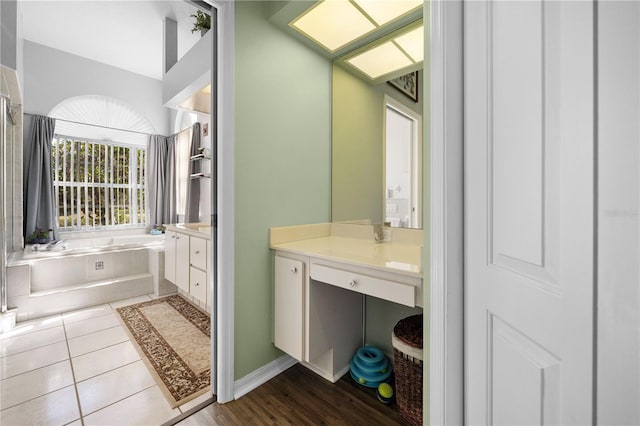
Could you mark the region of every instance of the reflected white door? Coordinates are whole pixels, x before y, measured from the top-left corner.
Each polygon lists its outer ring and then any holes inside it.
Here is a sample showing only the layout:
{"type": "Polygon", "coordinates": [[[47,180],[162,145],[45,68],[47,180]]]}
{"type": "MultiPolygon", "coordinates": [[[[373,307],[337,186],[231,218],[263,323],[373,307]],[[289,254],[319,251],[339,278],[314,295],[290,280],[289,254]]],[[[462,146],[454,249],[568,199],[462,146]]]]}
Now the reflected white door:
{"type": "Polygon", "coordinates": [[[420,164],[422,153],[420,143],[422,136],[421,116],[400,102],[388,96],[385,96],[385,165],[384,169],[385,181],[385,193],[382,197],[385,201],[385,222],[395,227],[421,228],[422,187],[421,182],[422,176],[420,164]]]}
{"type": "Polygon", "coordinates": [[[465,5],[464,39],[465,129],[465,416],[468,424],[591,424],[593,391],[594,193],[594,55],[593,2],[494,1],[490,2],[469,1],[465,5]]]}

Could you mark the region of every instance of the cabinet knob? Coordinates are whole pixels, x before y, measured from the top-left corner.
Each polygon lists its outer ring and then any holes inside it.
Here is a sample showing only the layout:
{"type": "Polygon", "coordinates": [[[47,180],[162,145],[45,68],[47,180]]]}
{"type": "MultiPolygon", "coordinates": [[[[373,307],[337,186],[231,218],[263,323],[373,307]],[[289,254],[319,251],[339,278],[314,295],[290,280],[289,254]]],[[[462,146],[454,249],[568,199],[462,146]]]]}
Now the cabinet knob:
{"type": "Polygon", "coordinates": [[[198,254],[201,252],[198,250],[194,252],[196,253],[194,254],[198,254]]]}
{"type": "Polygon", "coordinates": [[[348,282],[349,287],[355,287],[357,283],[355,279],[353,279],[348,282]]]}
{"type": "Polygon", "coordinates": [[[297,273],[297,267],[292,267],[291,269],[290,267],[290,272],[293,273],[297,273]]]}
{"type": "Polygon", "coordinates": [[[174,235],[172,235],[171,238],[174,239],[177,237],[174,235]]]}
{"type": "Polygon", "coordinates": [[[196,281],[195,286],[199,286],[199,283],[197,282],[196,281]]]}

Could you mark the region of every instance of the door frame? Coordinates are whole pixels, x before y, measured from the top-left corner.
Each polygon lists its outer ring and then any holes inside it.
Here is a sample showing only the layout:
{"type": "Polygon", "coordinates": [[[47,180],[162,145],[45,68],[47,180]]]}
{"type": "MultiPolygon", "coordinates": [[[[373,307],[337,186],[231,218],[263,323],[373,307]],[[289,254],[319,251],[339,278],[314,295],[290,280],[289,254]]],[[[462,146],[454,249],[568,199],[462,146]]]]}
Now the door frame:
{"type": "MultiPolygon", "coordinates": [[[[423,211],[423,223],[430,223],[430,232],[425,233],[424,246],[430,248],[423,259],[423,265],[430,265],[430,292],[425,292],[425,306],[430,306],[430,315],[425,318],[425,329],[429,330],[429,373],[424,382],[425,406],[429,407],[430,425],[464,424],[463,353],[463,93],[462,89],[463,55],[462,37],[463,13],[462,0],[432,0],[425,3],[425,16],[430,16],[430,95],[430,104],[425,103],[424,119],[429,120],[430,133],[422,137],[430,143],[430,150],[423,150],[424,164],[430,164],[430,175],[424,174],[425,188],[430,187],[430,209],[423,211]]],[[[218,253],[226,253],[225,262],[217,262],[216,283],[234,283],[234,172],[234,111],[233,76],[235,20],[234,2],[208,0],[218,11],[218,55],[220,60],[217,79],[219,86],[217,115],[219,144],[217,149],[218,177],[217,187],[218,205],[218,232],[216,244],[218,253]]],[[[216,362],[218,402],[222,403],[234,400],[234,290],[232,285],[219,285],[214,303],[218,320],[216,325],[218,354],[216,362]]]]}
{"type": "Polygon", "coordinates": [[[212,187],[212,240],[215,247],[212,256],[214,272],[211,285],[213,289],[212,302],[212,317],[216,336],[212,341],[212,388],[219,404],[234,400],[234,249],[234,76],[235,2],[224,0],[205,0],[217,11],[217,23],[216,30],[217,42],[212,53],[212,74],[211,79],[216,81],[215,88],[211,91],[217,95],[212,97],[212,124],[211,133],[215,132],[217,138],[214,169],[215,177],[212,187]],[[226,253],[223,258],[219,253],[226,253]]]}
{"type": "Polygon", "coordinates": [[[430,119],[430,153],[425,154],[424,164],[429,164],[430,174],[430,211],[423,223],[430,223],[429,232],[424,233],[424,247],[430,247],[429,254],[423,258],[423,265],[429,265],[429,277],[430,291],[425,293],[425,306],[429,306],[429,316],[425,318],[425,329],[429,329],[429,375],[424,381],[425,406],[429,406],[429,425],[464,425],[464,331],[463,327],[464,309],[464,254],[463,239],[464,235],[463,216],[464,212],[463,185],[464,177],[463,122],[463,0],[431,0],[430,7],[425,6],[425,17],[429,8],[430,23],[430,113],[424,115],[430,119]]]}

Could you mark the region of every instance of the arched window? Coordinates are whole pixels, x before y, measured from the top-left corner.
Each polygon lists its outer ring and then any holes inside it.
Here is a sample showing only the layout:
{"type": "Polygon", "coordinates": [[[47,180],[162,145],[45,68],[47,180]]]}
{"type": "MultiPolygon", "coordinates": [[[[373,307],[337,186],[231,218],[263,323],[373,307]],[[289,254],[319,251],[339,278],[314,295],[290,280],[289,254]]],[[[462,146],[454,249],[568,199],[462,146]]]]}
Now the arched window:
{"type": "Polygon", "coordinates": [[[145,192],[145,165],[148,134],[154,133],[154,129],[146,118],[125,103],[116,99],[97,95],[70,98],[60,103],[50,111],[49,116],[57,118],[52,153],[52,158],[60,231],[119,228],[131,226],[145,226],[148,222],[145,192]]]}

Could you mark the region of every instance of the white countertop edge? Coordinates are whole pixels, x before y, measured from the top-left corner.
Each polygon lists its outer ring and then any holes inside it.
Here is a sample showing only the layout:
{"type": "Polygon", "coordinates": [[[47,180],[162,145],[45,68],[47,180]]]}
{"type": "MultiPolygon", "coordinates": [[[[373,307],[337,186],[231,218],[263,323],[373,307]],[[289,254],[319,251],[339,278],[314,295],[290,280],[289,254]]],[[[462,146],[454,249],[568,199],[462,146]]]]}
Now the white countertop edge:
{"type": "MultiPolygon", "coordinates": [[[[376,270],[383,272],[389,272],[409,277],[423,279],[423,272],[415,272],[397,268],[359,261],[338,256],[333,256],[308,250],[303,250],[289,247],[285,244],[274,244],[270,245],[270,248],[276,251],[286,252],[318,259],[329,260],[327,261],[338,262],[360,267],[363,267],[376,270]]],[[[389,245],[394,243],[385,243],[389,245]]]]}
{"type": "Polygon", "coordinates": [[[185,223],[181,223],[177,224],[171,224],[165,225],[166,230],[206,239],[211,239],[211,226],[207,224],[203,223],[197,223],[193,224],[185,223]],[[190,226],[197,227],[203,229],[192,229],[188,227],[190,226]]]}

